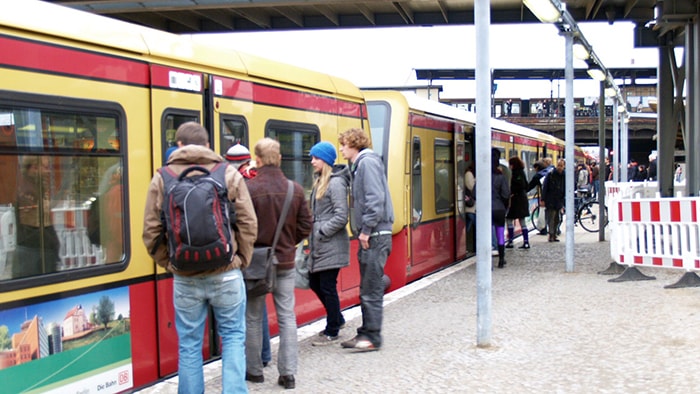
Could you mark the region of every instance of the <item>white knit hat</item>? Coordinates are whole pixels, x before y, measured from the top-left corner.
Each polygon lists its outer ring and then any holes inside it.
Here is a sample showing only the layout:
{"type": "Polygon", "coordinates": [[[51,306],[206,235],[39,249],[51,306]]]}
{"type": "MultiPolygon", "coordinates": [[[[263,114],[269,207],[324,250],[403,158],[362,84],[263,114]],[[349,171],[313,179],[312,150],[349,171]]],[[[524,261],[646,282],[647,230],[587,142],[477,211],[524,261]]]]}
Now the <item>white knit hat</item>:
{"type": "Polygon", "coordinates": [[[240,144],[237,144],[230,147],[226,153],[225,158],[229,161],[246,161],[252,159],[249,150],[244,146],[240,144]]]}

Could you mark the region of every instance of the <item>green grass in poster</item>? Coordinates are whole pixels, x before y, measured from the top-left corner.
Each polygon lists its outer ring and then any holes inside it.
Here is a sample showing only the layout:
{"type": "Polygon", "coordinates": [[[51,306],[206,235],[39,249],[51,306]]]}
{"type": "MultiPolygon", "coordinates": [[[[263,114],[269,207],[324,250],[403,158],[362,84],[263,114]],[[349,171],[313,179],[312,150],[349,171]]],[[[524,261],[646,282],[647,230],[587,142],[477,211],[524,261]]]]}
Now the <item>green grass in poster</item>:
{"type": "MultiPolygon", "coordinates": [[[[130,334],[126,333],[118,336],[109,336],[101,340],[71,350],[67,350],[47,357],[12,367],[0,370],[0,393],[18,393],[70,379],[78,375],[82,375],[120,361],[129,360],[131,356],[130,334]]],[[[99,331],[93,334],[99,335],[99,331]]]]}

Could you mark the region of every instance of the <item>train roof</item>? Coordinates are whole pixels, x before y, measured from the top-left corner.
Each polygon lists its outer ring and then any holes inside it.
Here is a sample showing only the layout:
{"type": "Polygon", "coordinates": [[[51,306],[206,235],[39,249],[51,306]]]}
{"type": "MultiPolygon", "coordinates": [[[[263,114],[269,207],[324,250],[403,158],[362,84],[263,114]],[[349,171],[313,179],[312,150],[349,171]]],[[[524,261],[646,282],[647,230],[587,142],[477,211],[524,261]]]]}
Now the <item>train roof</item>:
{"type": "Polygon", "coordinates": [[[174,34],[70,8],[36,0],[21,0],[4,7],[0,15],[0,25],[27,32],[32,35],[38,34],[73,40],[88,45],[95,45],[137,56],[147,56],[149,61],[174,61],[185,62],[201,68],[219,69],[247,75],[258,78],[282,82],[297,86],[355,98],[362,97],[359,89],[352,83],[341,78],[240,52],[230,47],[215,46],[193,36],[174,34]]]}
{"type": "MultiPolygon", "coordinates": [[[[476,113],[470,112],[459,108],[423,98],[418,96],[412,92],[399,92],[405,97],[409,107],[430,114],[438,116],[462,121],[476,125],[476,113]]],[[[560,145],[564,145],[565,141],[546,133],[502,120],[491,118],[491,128],[504,132],[511,133],[560,145]]]]}

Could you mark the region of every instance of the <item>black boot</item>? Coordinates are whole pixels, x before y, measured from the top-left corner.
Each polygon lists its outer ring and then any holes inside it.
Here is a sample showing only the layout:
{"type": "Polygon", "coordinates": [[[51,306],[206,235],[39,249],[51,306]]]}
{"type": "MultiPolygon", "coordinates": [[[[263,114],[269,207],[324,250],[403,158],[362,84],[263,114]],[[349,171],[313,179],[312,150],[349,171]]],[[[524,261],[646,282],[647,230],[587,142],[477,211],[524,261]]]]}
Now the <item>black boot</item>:
{"type": "Polygon", "coordinates": [[[498,268],[504,268],[506,264],[505,257],[505,249],[504,245],[499,245],[498,248],[499,259],[498,264],[498,268]]]}

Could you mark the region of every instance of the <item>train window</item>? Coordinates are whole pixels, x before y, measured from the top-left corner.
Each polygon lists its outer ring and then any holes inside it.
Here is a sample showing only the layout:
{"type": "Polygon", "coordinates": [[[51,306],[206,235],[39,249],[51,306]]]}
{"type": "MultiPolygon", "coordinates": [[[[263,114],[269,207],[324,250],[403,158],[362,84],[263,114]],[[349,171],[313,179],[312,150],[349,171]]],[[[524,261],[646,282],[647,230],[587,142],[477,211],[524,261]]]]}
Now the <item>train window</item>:
{"type": "Polygon", "coordinates": [[[282,159],[281,164],[281,169],[288,178],[302,185],[308,198],[310,195],[313,182],[313,167],[311,166],[309,153],[312,146],[319,142],[320,130],[316,125],[290,122],[276,121],[269,121],[266,127],[265,135],[280,142],[282,159]]]}
{"type": "Polygon", "coordinates": [[[421,148],[421,142],[419,137],[413,137],[412,158],[412,189],[413,191],[412,196],[413,202],[412,206],[413,214],[413,223],[417,223],[420,222],[422,215],[422,171],[421,148]]]}
{"type": "Polygon", "coordinates": [[[436,213],[442,213],[451,211],[454,207],[454,159],[453,150],[449,140],[436,139],[434,148],[435,166],[435,187],[434,191],[436,208],[436,213]]]}
{"type": "Polygon", "coordinates": [[[505,157],[506,160],[510,159],[512,157],[516,157],[518,156],[518,152],[517,149],[513,148],[511,148],[507,157],[505,157]]]}
{"type": "Polygon", "coordinates": [[[374,151],[382,157],[386,168],[388,168],[387,162],[388,154],[388,146],[386,142],[389,138],[388,134],[390,129],[391,109],[390,105],[386,102],[382,101],[373,101],[367,103],[368,115],[370,124],[372,148],[374,151]]]}
{"type": "Polygon", "coordinates": [[[531,179],[534,174],[534,170],[533,166],[537,160],[537,152],[531,151],[521,151],[521,158],[525,166],[525,171],[527,179],[531,179]]]}
{"type": "Polygon", "coordinates": [[[220,137],[220,154],[224,155],[229,148],[234,145],[239,143],[250,149],[248,138],[248,127],[244,118],[236,116],[221,116],[220,137]]]}
{"type": "Polygon", "coordinates": [[[162,144],[162,156],[164,165],[167,160],[167,151],[172,147],[176,147],[175,135],[178,127],[182,124],[190,121],[199,122],[199,114],[194,111],[190,111],[175,109],[169,109],[164,112],[161,125],[163,146],[162,144]]]}
{"type": "Polygon", "coordinates": [[[42,277],[51,273],[54,281],[65,271],[72,271],[70,278],[85,277],[102,271],[99,267],[124,261],[126,248],[124,237],[125,222],[122,173],[124,165],[123,116],[120,106],[76,100],[62,99],[60,108],[54,105],[55,100],[40,96],[10,94],[15,99],[0,100],[0,170],[3,175],[3,187],[0,191],[0,281],[8,281],[0,287],[7,290],[26,287],[28,281],[14,282],[12,280],[42,277]]]}

